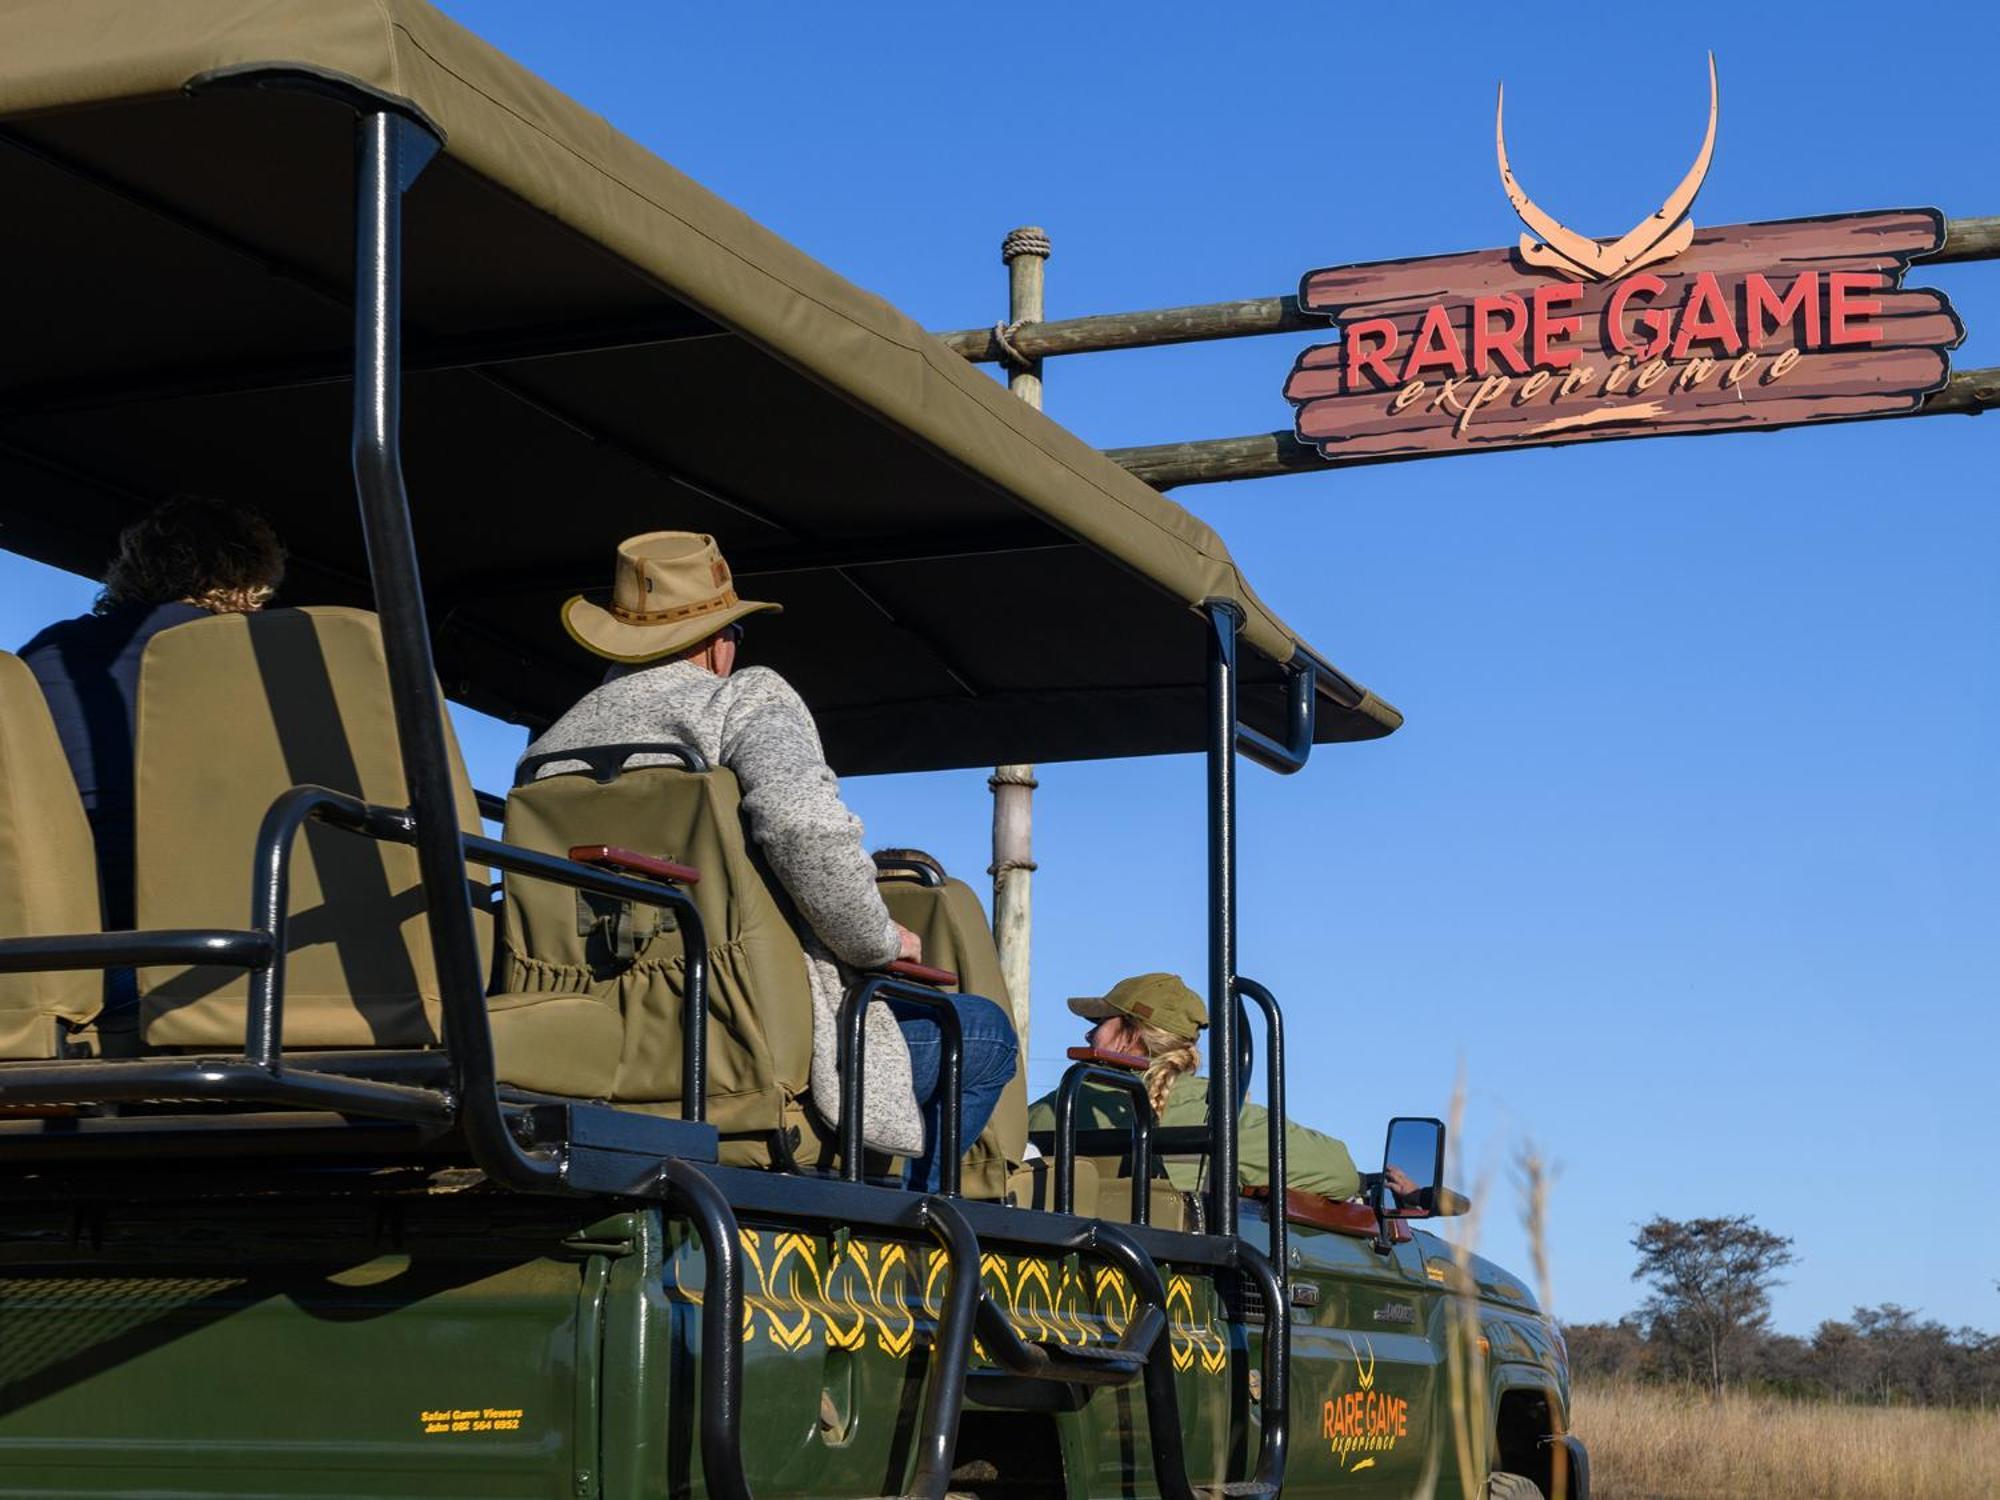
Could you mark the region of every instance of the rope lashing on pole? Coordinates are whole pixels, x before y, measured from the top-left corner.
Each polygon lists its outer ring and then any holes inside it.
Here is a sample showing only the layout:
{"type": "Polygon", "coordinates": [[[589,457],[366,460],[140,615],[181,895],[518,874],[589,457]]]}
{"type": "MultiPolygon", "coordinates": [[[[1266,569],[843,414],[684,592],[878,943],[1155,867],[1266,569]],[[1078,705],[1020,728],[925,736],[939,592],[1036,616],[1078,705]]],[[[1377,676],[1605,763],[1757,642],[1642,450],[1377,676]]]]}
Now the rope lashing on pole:
{"type": "Polygon", "coordinates": [[[1031,255],[1047,260],[1052,254],[1052,243],[1045,230],[1037,226],[1023,226],[1010,231],[1003,239],[1001,250],[1003,264],[1009,264],[1020,255],[1031,255]]]}
{"type": "MultiPolygon", "coordinates": [[[[1038,362],[1021,353],[1012,340],[1025,324],[1040,321],[1040,309],[1038,305],[1030,315],[1022,315],[1020,308],[1011,310],[1016,314],[1011,321],[996,321],[992,330],[993,343],[999,352],[1000,360],[1011,372],[1030,374],[1038,372],[1038,362]]],[[[1023,226],[1010,231],[1003,239],[1001,253],[1002,263],[1011,268],[1014,262],[1024,256],[1046,261],[1052,254],[1052,244],[1046,232],[1038,226],[1023,226]]]]}
{"type": "Polygon", "coordinates": [[[1012,371],[1032,371],[1037,363],[1024,355],[1013,345],[1012,338],[1024,324],[1018,320],[1012,323],[995,322],[992,329],[992,338],[1000,353],[1000,362],[1012,371]]]}
{"type": "MultiPolygon", "coordinates": [[[[1023,787],[1031,794],[1040,785],[1029,766],[1002,766],[988,780],[989,789],[997,793],[1003,787],[1023,787]]],[[[988,866],[987,874],[998,877],[1007,871],[1016,870],[1036,871],[1038,862],[1030,857],[1005,856],[996,848],[994,862],[988,866]]]]}
{"type": "MultiPolygon", "coordinates": [[[[1037,865],[1032,856],[1032,801],[1037,784],[1032,764],[998,765],[988,783],[993,800],[992,861],[988,871],[993,881],[993,925],[1003,981],[1012,1004],[1017,1035],[1025,1056],[1028,1045],[1031,1006],[1032,882],[1037,865]]],[[[1041,322],[1044,312],[1044,270],[1052,249],[1049,235],[1037,225],[1012,229],[1002,238],[1001,255],[1009,277],[1008,321],[995,323],[991,340],[1006,365],[1010,392],[1037,410],[1042,406],[1041,363],[1024,358],[1013,340],[1024,326],[1041,322]]]]}

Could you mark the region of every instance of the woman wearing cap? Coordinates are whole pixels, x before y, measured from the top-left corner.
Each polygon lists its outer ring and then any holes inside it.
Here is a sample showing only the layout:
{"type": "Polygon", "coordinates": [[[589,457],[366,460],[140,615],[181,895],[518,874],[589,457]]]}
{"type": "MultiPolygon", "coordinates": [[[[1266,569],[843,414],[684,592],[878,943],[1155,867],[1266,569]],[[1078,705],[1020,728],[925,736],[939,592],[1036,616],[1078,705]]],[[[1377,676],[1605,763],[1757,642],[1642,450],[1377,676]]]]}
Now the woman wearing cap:
{"type": "MultiPolygon", "coordinates": [[[[737,777],[748,832],[791,900],[807,952],[814,1003],[811,1096],[825,1119],[838,1121],[837,1014],[846,987],[836,962],[864,970],[920,955],[917,939],[891,919],[877,889],[875,867],[863,848],[860,821],[842,804],[809,710],[793,688],[768,667],[735,667],[745,617],[781,606],[739,598],[728,565],[709,535],[668,531],[635,536],[621,543],[609,607],[572,597],[562,610],[563,623],[579,645],[614,664],[602,683],[528,747],[527,754],[648,741],[687,743],[737,777]]],[[[913,1186],[937,1187],[941,1164],[935,1158],[940,1047],[937,1024],[917,1017],[901,1021],[880,1001],[870,1007],[864,1083],[864,1140],[872,1148],[915,1159],[908,1178],[913,1186]]],[[[998,1006],[978,997],[954,997],[964,1039],[961,1116],[963,1141],[978,1137],[1017,1064],[1018,1048],[1010,1019],[998,1006]]],[[[554,762],[539,774],[556,774],[580,763],[554,762]]],[[[658,763],[663,757],[636,755],[630,764],[658,763]]]]}
{"type": "MultiPolygon", "coordinates": [[[[1069,1008],[1092,1023],[1087,1044],[1097,1052],[1130,1059],[1141,1070],[1156,1121],[1167,1126],[1204,1125],[1208,1117],[1208,1081],[1195,1072],[1200,1063],[1197,1042],[1208,1018],[1202,1001],[1178,976],[1155,972],[1123,979],[1103,996],[1071,998],[1069,1008]]],[[[1346,1146],[1337,1139],[1287,1121],[1287,1188],[1317,1193],[1336,1200],[1352,1197],[1360,1190],[1360,1179],[1346,1146]]],[[[1269,1186],[1267,1114],[1260,1106],[1245,1103],[1239,1116],[1238,1173],[1241,1186],[1269,1186]]],[[[1080,1098],[1079,1128],[1129,1128],[1130,1102],[1125,1092],[1090,1088],[1080,1098]]],[[[1177,1189],[1197,1191],[1198,1167],[1190,1161],[1168,1161],[1167,1172],[1177,1189]]],[[[1054,1129],[1054,1093],[1030,1106],[1030,1130],[1054,1129]]]]}

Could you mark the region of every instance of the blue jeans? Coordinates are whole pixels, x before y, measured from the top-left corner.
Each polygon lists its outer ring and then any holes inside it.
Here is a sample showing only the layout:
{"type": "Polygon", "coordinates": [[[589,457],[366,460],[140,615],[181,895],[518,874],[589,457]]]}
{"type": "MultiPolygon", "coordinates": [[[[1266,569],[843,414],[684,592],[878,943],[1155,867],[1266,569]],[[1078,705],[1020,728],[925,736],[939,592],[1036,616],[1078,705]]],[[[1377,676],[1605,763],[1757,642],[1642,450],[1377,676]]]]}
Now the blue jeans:
{"type": "MultiPolygon", "coordinates": [[[[969,1149],[994,1112],[1002,1090],[1017,1071],[1019,1048],[1010,1015],[993,1002],[977,996],[952,996],[964,1039],[961,1084],[961,1151],[969,1149]]],[[[943,1041],[940,1025],[922,1008],[891,1003],[911,1056],[913,1085],[926,1119],[925,1153],[910,1164],[904,1182],[913,1189],[936,1191],[941,1184],[940,1129],[942,1106],[940,1080],[943,1041]]]]}

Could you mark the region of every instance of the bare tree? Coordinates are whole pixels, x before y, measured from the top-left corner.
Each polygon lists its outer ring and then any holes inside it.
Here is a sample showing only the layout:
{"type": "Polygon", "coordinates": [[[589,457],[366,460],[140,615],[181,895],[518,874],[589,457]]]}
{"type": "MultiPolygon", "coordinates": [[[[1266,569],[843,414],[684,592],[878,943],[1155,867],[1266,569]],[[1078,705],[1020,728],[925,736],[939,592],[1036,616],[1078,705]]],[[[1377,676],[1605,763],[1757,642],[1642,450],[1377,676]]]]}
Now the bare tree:
{"type": "Polygon", "coordinates": [[[1671,1352],[1683,1375],[1721,1393],[1744,1355],[1768,1329],[1771,1288],[1781,1283],[1777,1273],[1795,1261],[1791,1239],[1762,1229],[1748,1215],[1678,1221],[1660,1216],[1642,1226],[1632,1242],[1640,1257],[1632,1279],[1650,1283],[1653,1292],[1641,1309],[1651,1325],[1650,1338],[1671,1352]]]}

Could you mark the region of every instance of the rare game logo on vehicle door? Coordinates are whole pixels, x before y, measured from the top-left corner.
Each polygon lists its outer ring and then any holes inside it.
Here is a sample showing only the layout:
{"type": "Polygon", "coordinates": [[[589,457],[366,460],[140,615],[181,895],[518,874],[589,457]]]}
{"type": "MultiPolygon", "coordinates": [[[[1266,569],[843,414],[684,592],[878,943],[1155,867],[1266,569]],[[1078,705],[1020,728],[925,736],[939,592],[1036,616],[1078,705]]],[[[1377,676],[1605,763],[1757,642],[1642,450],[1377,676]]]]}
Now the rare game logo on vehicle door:
{"type": "Polygon", "coordinates": [[[1496,115],[1496,153],[1502,186],[1528,229],[1514,248],[1315,269],[1300,282],[1299,307],[1334,320],[1341,339],[1304,352],[1284,388],[1296,408],[1296,436],[1331,460],[1388,459],[1470,449],[1780,426],[1909,412],[1950,378],[1949,351],[1963,338],[1963,327],[1942,292],[1901,287],[1908,265],[1944,246],[1944,216],[1931,209],[1891,210],[1700,229],[1688,217],[1713,157],[1719,101],[1712,57],[1707,130],[1693,165],[1659,208],[1617,239],[1596,240],[1568,228],[1530,197],[1513,174],[1504,136],[1504,93],[1496,115]]]}

